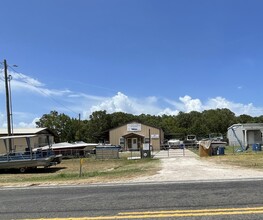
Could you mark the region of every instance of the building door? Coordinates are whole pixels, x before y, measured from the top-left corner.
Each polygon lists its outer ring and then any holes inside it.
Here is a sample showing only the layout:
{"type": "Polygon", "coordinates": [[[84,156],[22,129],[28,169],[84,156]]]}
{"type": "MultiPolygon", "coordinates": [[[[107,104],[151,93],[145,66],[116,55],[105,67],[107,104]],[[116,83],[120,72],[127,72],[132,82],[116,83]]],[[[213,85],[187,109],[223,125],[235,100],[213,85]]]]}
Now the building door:
{"type": "Polygon", "coordinates": [[[138,145],[137,138],[132,138],[132,149],[138,149],[138,145]]]}
{"type": "Polygon", "coordinates": [[[247,132],[247,141],[248,145],[252,145],[258,143],[262,143],[261,131],[259,130],[250,130],[248,131],[247,132]]]}
{"type": "Polygon", "coordinates": [[[127,142],[128,149],[131,149],[132,147],[132,140],[133,139],[129,138],[128,137],[127,142]]]}

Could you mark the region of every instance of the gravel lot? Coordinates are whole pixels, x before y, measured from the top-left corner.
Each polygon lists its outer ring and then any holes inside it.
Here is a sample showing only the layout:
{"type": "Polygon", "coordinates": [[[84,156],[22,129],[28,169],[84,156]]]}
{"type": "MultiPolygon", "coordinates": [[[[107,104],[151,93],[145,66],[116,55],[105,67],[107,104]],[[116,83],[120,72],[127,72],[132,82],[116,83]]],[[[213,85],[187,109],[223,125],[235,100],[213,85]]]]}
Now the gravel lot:
{"type": "Polygon", "coordinates": [[[134,179],[133,182],[152,182],[175,181],[201,181],[224,180],[247,179],[263,179],[263,171],[232,166],[219,164],[209,161],[205,158],[201,158],[192,152],[186,149],[184,152],[184,154],[182,149],[170,150],[168,158],[168,151],[162,151],[155,155],[155,157],[160,158],[162,165],[162,169],[156,175],[134,179]]]}

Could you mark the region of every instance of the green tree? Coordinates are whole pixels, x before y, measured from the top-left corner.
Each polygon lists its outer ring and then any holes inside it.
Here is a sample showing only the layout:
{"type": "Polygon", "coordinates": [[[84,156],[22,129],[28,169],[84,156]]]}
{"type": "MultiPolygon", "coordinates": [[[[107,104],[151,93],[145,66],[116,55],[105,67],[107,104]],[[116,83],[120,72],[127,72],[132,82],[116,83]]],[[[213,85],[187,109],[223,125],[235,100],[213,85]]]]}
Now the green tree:
{"type": "Polygon", "coordinates": [[[88,134],[88,136],[87,138],[93,142],[97,142],[96,143],[100,142],[104,142],[104,141],[109,139],[109,129],[111,128],[110,123],[110,115],[107,114],[105,110],[103,111],[97,111],[93,112],[90,116],[89,120],[86,124],[85,129],[86,127],[86,134],[88,134]]]}
{"type": "Polygon", "coordinates": [[[159,116],[155,116],[148,114],[142,114],[138,116],[137,117],[137,121],[144,124],[155,127],[158,127],[159,128],[161,124],[161,117],[159,116]]]}
{"type": "Polygon", "coordinates": [[[161,123],[160,126],[163,130],[164,131],[165,139],[169,139],[173,138],[174,135],[178,132],[175,116],[167,115],[162,115],[161,119],[161,123]]]}
{"type": "Polygon", "coordinates": [[[255,117],[254,119],[256,124],[257,123],[263,123],[263,115],[262,115],[258,117],[255,117]]]}
{"type": "Polygon", "coordinates": [[[237,117],[238,124],[239,123],[254,123],[255,122],[255,118],[252,117],[252,116],[244,114],[243,114],[237,117]]]}
{"type": "Polygon", "coordinates": [[[135,120],[135,116],[131,114],[129,114],[122,112],[117,112],[113,113],[109,115],[110,121],[110,128],[114,128],[120,126],[124,124],[132,121],[135,120]]]}
{"type": "Polygon", "coordinates": [[[227,131],[228,127],[235,123],[236,123],[236,119],[234,113],[232,112],[228,109],[214,109],[210,110],[207,110],[202,113],[203,120],[208,129],[209,133],[220,133],[225,134],[227,131]]]}
{"type": "Polygon", "coordinates": [[[40,119],[38,122],[36,122],[37,127],[45,127],[51,130],[55,135],[54,140],[56,143],[66,141],[73,141],[75,135],[74,134],[75,131],[74,130],[72,127],[72,122],[69,116],[68,116],[64,114],[60,114],[56,111],[52,111],[48,114],[44,114],[40,119]]]}

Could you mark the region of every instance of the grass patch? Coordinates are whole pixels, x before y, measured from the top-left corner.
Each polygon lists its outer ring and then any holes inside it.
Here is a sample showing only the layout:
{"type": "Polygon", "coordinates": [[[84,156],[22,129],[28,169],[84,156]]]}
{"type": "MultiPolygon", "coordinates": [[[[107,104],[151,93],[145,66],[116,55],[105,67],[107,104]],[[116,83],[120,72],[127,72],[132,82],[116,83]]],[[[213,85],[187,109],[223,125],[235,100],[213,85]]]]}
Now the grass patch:
{"type": "Polygon", "coordinates": [[[62,163],[54,167],[51,167],[47,169],[39,168],[35,171],[30,172],[22,174],[16,171],[6,172],[2,172],[0,175],[0,183],[3,185],[10,183],[14,184],[25,183],[37,184],[44,183],[74,183],[83,182],[87,183],[104,182],[117,181],[128,180],[137,177],[155,174],[160,169],[160,165],[159,160],[155,159],[132,160],[128,160],[123,154],[120,159],[100,160],[93,158],[84,158],[82,168],[82,175],[80,178],[80,159],[72,159],[62,160],[62,163]]]}
{"type": "Polygon", "coordinates": [[[218,163],[225,164],[227,164],[241,167],[257,169],[263,170],[263,153],[261,152],[255,152],[249,151],[236,153],[232,153],[232,150],[231,153],[226,152],[226,154],[222,156],[218,156],[212,157],[210,158],[214,160],[218,163]]]}
{"type": "MultiPolygon", "coordinates": [[[[219,155],[208,157],[205,158],[208,160],[221,164],[225,164],[229,165],[242,167],[247,168],[263,170],[263,151],[252,151],[252,150],[251,146],[247,151],[239,152],[237,151],[241,148],[240,147],[226,146],[225,149],[225,155],[219,155]]],[[[189,149],[192,151],[198,155],[199,155],[199,150],[197,149],[189,149]]]]}

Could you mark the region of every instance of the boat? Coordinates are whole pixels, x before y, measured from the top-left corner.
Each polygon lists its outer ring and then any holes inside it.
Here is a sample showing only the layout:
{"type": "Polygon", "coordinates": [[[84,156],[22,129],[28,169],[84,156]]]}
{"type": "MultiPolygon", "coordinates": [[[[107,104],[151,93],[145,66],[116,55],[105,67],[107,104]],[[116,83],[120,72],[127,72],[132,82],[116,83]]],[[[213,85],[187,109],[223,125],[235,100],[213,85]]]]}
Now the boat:
{"type": "Polygon", "coordinates": [[[198,142],[199,148],[199,152],[200,156],[209,156],[218,155],[222,155],[224,154],[224,150],[226,146],[227,142],[221,141],[222,140],[210,139],[203,139],[198,142]]]}
{"type": "Polygon", "coordinates": [[[187,135],[185,141],[184,139],[184,143],[185,147],[195,147],[197,144],[197,140],[196,135],[194,135],[190,134],[192,135],[187,135]]]}
{"type": "Polygon", "coordinates": [[[35,135],[21,135],[17,136],[8,136],[0,137],[0,138],[4,143],[6,153],[0,155],[0,169],[18,169],[21,171],[19,172],[24,172],[29,169],[34,169],[38,167],[43,167],[45,168],[56,165],[60,163],[62,159],[62,155],[55,155],[55,153],[50,148],[45,150],[37,149],[32,149],[31,145],[30,144],[30,138],[37,136],[35,135]],[[26,146],[25,151],[19,152],[14,151],[9,149],[13,149],[10,146],[10,145],[14,139],[25,139],[26,141],[26,146]]]}
{"type": "Polygon", "coordinates": [[[46,150],[50,148],[51,148],[56,155],[57,155],[61,154],[63,158],[80,157],[87,157],[92,153],[94,152],[96,146],[98,146],[98,144],[96,143],[86,143],[82,141],[77,141],[79,142],[69,143],[67,142],[55,143],[41,147],[38,149],[46,150]]]}
{"type": "Polygon", "coordinates": [[[181,142],[179,139],[170,139],[168,142],[169,149],[170,148],[178,148],[180,146],[181,142]]]}

